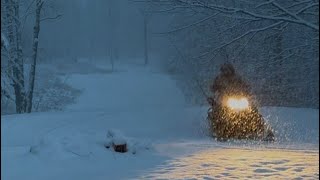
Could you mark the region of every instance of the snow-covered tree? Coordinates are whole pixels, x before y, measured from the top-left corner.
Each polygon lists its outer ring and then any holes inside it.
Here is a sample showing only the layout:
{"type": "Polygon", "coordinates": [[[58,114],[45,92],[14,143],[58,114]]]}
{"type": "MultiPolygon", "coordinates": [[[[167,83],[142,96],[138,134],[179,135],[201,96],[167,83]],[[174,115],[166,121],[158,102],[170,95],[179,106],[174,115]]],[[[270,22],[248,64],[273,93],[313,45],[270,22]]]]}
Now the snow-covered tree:
{"type": "Polygon", "coordinates": [[[23,58],[22,54],[21,33],[20,10],[20,6],[19,1],[9,0],[5,0],[2,4],[4,7],[5,12],[4,13],[4,26],[6,27],[5,31],[8,37],[8,63],[10,70],[9,69],[7,75],[12,82],[12,84],[14,91],[15,97],[16,113],[22,113],[26,111],[25,87],[24,80],[24,75],[23,58]]]}
{"type": "Polygon", "coordinates": [[[6,55],[7,65],[1,64],[2,71],[1,76],[1,83],[7,85],[1,90],[7,97],[15,100],[16,113],[30,113],[32,110],[32,104],[34,87],[38,47],[40,27],[40,22],[47,19],[53,19],[57,18],[45,17],[41,18],[41,11],[45,1],[43,0],[30,1],[14,0],[5,0],[1,2],[1,8],[3,11],[1,14],[2,23],[1,36],[2,45],[4,46],[6,51],[1,53],[6,55]],[[33,42],[29,44],[32,45],[32,56],[31,69],[29,73],[29,80],[26,79],[24,66],[26,65],[23,50],[23,46],[22,42],[24,25],[28,16],[34,14],[35,22],[33,30],[33,42]],[[14,92],[11,94],[11,84],[14,92]]]}
{"type": "MultiPolygon", "coordinates": [[[[158,33],[167,37],[180,51],[185,57],[181,57],[174,47],[167,54],[174,54],[172,64],[186,75],[191,74],[200,81],[205,90],[210,80],[215,73],[218,65],[226,61],[232,62],[236,65],[237,69],[249,79],[256,93],[263,104],[305,106],[317,106],[319,98],[317,94],[319,90],[317,79],[319,60],[318,44],[319,36],[319,22],[318,18],[319,4],[318,0],[296,0],[284,1],[276,0],[264,1],[206,0],[184,0],[162,1],[154,0],[146,2],[154,5],[155,11],[171,15],[171,25],[169,30],[158,33]],[[292,92],[287,89],[294,89],[292,92]]],[[[202,96],[201,89],[194,85],[192,89],[202,96]]],[[[192,80],[189,85],[195,84],[192,80]]]]}

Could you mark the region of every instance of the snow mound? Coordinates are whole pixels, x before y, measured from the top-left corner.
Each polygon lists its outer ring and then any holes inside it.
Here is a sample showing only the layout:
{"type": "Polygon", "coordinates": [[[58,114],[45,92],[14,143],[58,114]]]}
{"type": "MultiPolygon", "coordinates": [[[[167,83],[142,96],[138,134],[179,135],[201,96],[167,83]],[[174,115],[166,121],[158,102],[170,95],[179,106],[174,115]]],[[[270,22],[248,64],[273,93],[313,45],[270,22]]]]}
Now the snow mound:
{"type": "Polygon", "coordinates": [[[107,140],[105,144],[105,147],[109,147],[108,148],[112,146],[112,144],[119,145],[123,144],[127,144],[128,152],[130,152],[133,154],[139,153],[144,151],[146,150],[150,150],[152,146],[152,145],[150,142],[139,139],[138,141],[138,139],[126,137],[121,131],[115,129],[111,129],[107,131],[107,140]]]}
{"type": "Polygon", "coordinates": [[[108,130],[107,135],[107,145],[109,145],[109,146],[113,144],[117,145],[126,144],[127,142],[125,137],[120,131],[116,130],[108,130]]]}

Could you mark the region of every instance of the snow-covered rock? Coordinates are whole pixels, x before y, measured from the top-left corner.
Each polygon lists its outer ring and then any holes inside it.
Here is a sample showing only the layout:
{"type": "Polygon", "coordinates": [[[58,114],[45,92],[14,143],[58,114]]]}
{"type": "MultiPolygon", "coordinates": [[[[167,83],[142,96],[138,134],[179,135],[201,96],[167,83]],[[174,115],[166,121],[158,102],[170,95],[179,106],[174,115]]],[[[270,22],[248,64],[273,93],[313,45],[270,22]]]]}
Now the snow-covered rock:
{"type": "Polygon", "coordinates": [[[107,139],[105,145],[105,147],[109,148],[113,146],[114,145],[122,145],[126,144],[127,146],[128,152],[132,152],[130,153],[135,154],[138,152],[141,152],[146,150],[150,150],[151,148],[151,143],[149,143],[143,140],[139,139],[132,138],[126,137],[121,131],[114,129],[112,129],[107,131],[107,139]]]}

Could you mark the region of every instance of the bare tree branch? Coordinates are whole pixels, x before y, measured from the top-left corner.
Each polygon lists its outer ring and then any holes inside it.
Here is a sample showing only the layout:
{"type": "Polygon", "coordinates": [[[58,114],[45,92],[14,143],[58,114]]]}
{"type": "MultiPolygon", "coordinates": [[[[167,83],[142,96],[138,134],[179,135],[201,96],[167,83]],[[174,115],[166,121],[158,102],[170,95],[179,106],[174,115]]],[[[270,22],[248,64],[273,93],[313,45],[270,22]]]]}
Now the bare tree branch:
{"type": "Polygon", "coordinates": [[[181,27],[170,31],[165,32],[155,33],[153,34],[168,34],[172,33],[188,28],[204,22],[218,15],[220,13],[216,13],[199,21],[193,23],[186,26],[181,27]]]}
{"type": "Polygon", "coordinates": [[[292,13],[288,10],[283,7],[277,3],[276,2],[272,2],[272,4],[284,12],[296,19],[298,21],[294,21],[299,24],[303,24],[316,30],[319,30],[319,26],[317,26],[314,24],[310,23],[298,16],[297,17],[297,13],[292,13]]]}
{"type": "Polygon", "coordinates": [[[298,15],[302,13],[308,9],[313,8],[311,7],[319,6],[319,3],[312,3],[314,4],[309,4],[309,5],[304,7],[304,8],[301,9],[297,12],[295,13],[298,15]]]}
{"type": "Polygon", "coordinates": [[[222,45],[207,52],[202,54],[199,56],[198,56],[194,58],[199,58],[207,55],[215,51],[231,44],[243,38],[252,33],[256,33],[267,30],[280,25],[281,24],[285,22],[281,21],[276,23],[275,23],[268,26],[262,28],[254,29],[250,30],[243,34],[222,45]]]}
{"type": "Polygon", "coordinates": [[[40,19],[40,21],[51,20],[55,20],[61,17],[62,17],[63,14],[58,14],[60,15],[56,15],[55,17],[47,17],[40,19]]]}
{"type": "MultiPolygon", "coordinates": [[[[246,15],[253,18],[254,18],[277,21],[283,21],[302,25],[316,30],[319,31],[319,26],[315,24],[309,22],[305,20],[293,13],[292,13],[288,10],[277,3],[273,1],[270,2],[288,15],[292,17],[292,18],[277,16],[268,15],[258,14],[252,11],[250,11],[240,8],[231,7],[219,5],[211,3],[212,4],[206,3],[198,3],[200,2],[194,3],[187,2],[180,0],[176,0],[186,5],[202,8],[205,8],[220,12],[224,14],[236,14],[238,13],[246,15]]],[[[243,17],[237,17],[240,18],[245,18],[243,17]]]]}

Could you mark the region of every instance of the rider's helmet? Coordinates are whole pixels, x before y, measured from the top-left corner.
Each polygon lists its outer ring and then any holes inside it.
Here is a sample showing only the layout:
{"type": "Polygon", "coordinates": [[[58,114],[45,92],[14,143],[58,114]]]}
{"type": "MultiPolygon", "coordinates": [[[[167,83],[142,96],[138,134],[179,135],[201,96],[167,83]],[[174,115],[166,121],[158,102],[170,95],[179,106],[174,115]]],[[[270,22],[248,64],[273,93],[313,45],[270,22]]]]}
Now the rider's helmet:
{"type": "Polygon", "coordinates": [[[231,75],[235,74],[235,70],[232,64],[230,63],[225,63],[221,65],[220,69],[221,73],[227,75],[231,75]]]}

